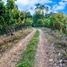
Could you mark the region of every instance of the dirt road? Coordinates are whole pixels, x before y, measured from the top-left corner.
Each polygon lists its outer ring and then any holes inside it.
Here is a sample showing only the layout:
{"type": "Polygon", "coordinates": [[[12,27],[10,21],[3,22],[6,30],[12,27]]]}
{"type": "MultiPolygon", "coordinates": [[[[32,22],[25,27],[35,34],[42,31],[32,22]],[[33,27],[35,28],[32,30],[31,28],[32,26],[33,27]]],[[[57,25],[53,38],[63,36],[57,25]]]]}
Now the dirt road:
{"type": "MultiPolygon", "coordinates": [[[[35,59],[35,63],[33,67],[57,67],[54,63],[55,57],[54,53],[54,49],[53,45],[50,44],[49,45],[45,36],[45,32],[43,30],[39,29],[40,33],[39,37],[39,41],[36,53],[35,59]]],[[[0,67],[16,67],[16,65],[21,56],[21,54],[26,48],[26,47],[34,35],[36,31],[36,29],[34,29],[33,32],[32,32],[18,43],[17,46],[16,46],[6,53],[4,54],[0,60],[0,67]]]]}
{"type": "Polygon", "coordinates": [[[18,43],[17,46],[16,46],[6,53],[4,54],[0,60],[0,67],[16,67],[17,62],[19,59],[22,52],[23,51],[24,51],[27,45],[30,41],[34,35],[36,31],[34,28],[33,32],[32,32],[18,43]]]}
{"type": "Polygon", "coordinates": [[[46,41],[44,32],[42,30],[38,30],[40,31],[40,39],[37,50],[35,60],[36,58],[34,67],[48,67],[49,64],[48,63],[47,50],[47,42],[46,41]]]}

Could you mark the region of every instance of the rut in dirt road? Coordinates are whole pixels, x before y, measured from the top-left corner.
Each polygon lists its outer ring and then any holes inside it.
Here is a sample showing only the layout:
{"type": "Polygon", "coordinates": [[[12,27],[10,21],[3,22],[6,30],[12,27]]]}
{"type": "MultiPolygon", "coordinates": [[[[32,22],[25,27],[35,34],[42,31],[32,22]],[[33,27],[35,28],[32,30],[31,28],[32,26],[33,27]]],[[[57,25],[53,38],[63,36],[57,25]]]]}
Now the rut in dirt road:
{"type": "Polygon", "coordinates": [[[46,41],[44,32],[42,30],[38,30],[40,31],[40,38],[37,50],[36,54],[34,67],[48,67],[49,63],[48,65],[48,58],[46,52],[47,46],[47,42],[46,41]]]}
{"type": "Polygon", "coordinates": [[[33,32],[32,32],[18,43],[17,46],[16,46],[9,51],[9,52],[2,56],[2,58],[0,60],[0,67],[16,67],[16,65],[18,61],[20,58],[21,53],[26,49],[26,47],[34,35],[36,31],[34,28],[33,32]]]}

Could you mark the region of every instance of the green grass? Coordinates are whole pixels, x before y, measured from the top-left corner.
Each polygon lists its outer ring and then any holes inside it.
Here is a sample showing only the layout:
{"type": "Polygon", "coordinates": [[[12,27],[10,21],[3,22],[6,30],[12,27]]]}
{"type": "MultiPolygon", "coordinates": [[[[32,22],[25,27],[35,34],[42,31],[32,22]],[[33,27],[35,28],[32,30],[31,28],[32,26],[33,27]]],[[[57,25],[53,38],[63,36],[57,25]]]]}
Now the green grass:
{"type": "Polygon", "coordinates": [[[36,31],[36,32],[33,38],[29,44],[28,45],[26,49],[22,55],[22,58],[18,64],[17,67],[33,67],[34,63],[35,56],[36,52],[37,45],[39,40],[39,31],[36,31]]]}

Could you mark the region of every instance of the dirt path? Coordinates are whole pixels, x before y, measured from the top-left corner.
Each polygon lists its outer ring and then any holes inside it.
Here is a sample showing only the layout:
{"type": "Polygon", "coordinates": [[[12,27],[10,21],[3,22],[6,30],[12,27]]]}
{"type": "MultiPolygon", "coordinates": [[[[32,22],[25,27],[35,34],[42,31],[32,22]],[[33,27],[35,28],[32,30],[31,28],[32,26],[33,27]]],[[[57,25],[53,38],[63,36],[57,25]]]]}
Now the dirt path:
{"type": "Polygon", "coordinates": [[[17,62],[19,59],[22,52],[23,51],[24,51],[28,43],[32,38],[35,33],[36,30],[34,28],[33,32],[32,32],[18,43],[17,46],[16,46],[9,51],[8,53],[4,54],[0,60],[0,67],[16,67],[17,62]]]}
{"type": "Polygon", "coordinates": [[[47,56],[47,42],[46,41],[44,32],[42,30],[38,30],[40,31],[40,40],[38,46],[36,55],[35,60],[36,58],[34,67],[49,67],[49,63],[48,60],[49,60],[47,56]]]}

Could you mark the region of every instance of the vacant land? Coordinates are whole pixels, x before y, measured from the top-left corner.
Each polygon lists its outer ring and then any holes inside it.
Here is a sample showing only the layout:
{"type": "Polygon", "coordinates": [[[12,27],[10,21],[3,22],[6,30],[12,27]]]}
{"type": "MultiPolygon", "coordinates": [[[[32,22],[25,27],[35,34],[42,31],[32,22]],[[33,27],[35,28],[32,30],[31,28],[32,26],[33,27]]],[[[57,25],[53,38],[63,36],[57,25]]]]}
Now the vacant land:
{"type": "MultiPolygon", "coordinates": [[[[67,58],[66,60],[67,54],[67,36],[63,33],[62,33],[57,30],[52,30],[48,28],[35,28],[31,29],[26,29],[23,33],[20,29],[20,32],[17,32],[15,35],[18,33],[19,33],[19,37],[18,35],[16,36],[20,38],[17,39],[19,40],[15,43],[14,44],[14,40],[11,40],[11,44],[13,41],[13,44],[16,46],[12,46],[12,48],[7,50],[6,52],[3,52],[2,57],[0,59],[0,67],[60,67],[64,66],[65,67],[67,66],[66,62],[67,58]]],[[[11,38],[5,37],[9,39],[8,40],[12,38],[13,36],[10,36],[11,38]]],[[[8,44],[10,41],[7,41],[8,44]]],[[[3,45],[5,45],[4,43],[3,45]]]]}
{"type": "Polygon", "coordinates": [[[52,61],[52,64],[51,62],[49,67],[65,67],[67,66],[67,35],[63,33],[58,31],[59,30],[52,30],[48,28],[44,28],[43,30],[46,36],[46,37],[48,44],[49,51],[48,56],[50,59],[49,61],[52,61]],[[51,65],[52,65],[53,66],[51,66],[51,65]]]}
{"type": "Polygon", "coordinates": [[[14,35],[10,36],[11,35],[7,36],[9,35],[4,35],[0,36],[0,57],[1,57],[3,53],[9,50],[14,46],[16,46],[16,42],[17,43],[26,36],[28,35],[26,34],[30,34],[28,33],[32,32],[32,29],[28,29],[30,28],[26,29],[28,28],[24,29],[23,29],[15,32],[14,35]]]}
{"type": "Polygon", "coordinates": [[[35,33],[36,30],[33,30],[30,34],[25,37],[24,39],[20,40],[20,42],[9,51],[7,52],[1,57],[0,62],[0,66],[3,67],[16,67],[17,62],[19,59],[21,52],[22,51],[24,51],[26,47],[26,46],[28,43],[32,38],[35,33]]]}

